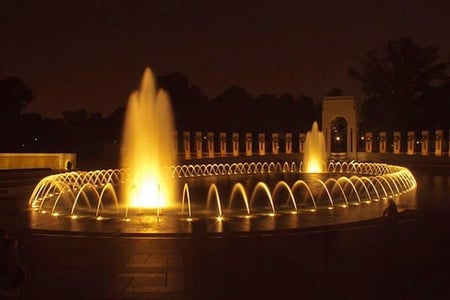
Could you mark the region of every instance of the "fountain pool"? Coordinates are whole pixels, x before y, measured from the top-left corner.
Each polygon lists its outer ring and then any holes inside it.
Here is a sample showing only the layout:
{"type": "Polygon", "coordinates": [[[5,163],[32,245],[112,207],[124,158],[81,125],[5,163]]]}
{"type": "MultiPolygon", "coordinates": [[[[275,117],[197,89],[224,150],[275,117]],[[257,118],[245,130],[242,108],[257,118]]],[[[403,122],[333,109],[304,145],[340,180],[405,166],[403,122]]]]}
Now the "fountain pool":
{"type": "Polygon", "coordinates": [[[66,172],[45,177],[36,186],[29,199],[29,206],[32,211],[31,222],[33,228],[46,230],[121,233],[191,233],[195,224],[205,223],[207,232],[222,232],[225,228],[239,232],[285,230],[350,222],[379,217],[389,196],[398,200],[417,186],[414,177],[407,168],[385,164],[353,161],[326,161],[323,136],[315,122],[306,136],[304,162],[294,158],[292,161],[231,163],[187,164],[176,164],[172,137],[173,123],[169,97],[164,91],[156,90],[153,74],[148,67],[144,73],[139,90],[130,95],[124,125],[121,168],[117,169],[66,172]]]}
{"type": "MultiPolygon", "coordinates": [[[[290,162],[271,162],[193,165],[180,165],[169,167],[167,176],[178,186],[177,205],[166,208],[130,207],[118,196],[127,176],[125,169],[68,172],[49,176],[41,180],[32,193],[29,203],[33,211],[32,221],[34,227],[43,229],[60,228],[85,231],[98,230],[99,226],[108,231],[121,232],[170,233],[192,232],[192,223],[205,220],[210,223],[210,231],[222,231],[223,222],[240,231],[271,230],[289,229],[369,219],[379,217],[389,197],[397,199],[408,197],[408,193],[416,187],[416,181],[410,171],[403,167],[384,164],[363,162],[337,162],[329,161],[327,167],[327,171],[319,174],[302,173],[302,163],[290,162]]],[[[414,203],[410,203],[408,208],[414,208],[414,203]]]]}

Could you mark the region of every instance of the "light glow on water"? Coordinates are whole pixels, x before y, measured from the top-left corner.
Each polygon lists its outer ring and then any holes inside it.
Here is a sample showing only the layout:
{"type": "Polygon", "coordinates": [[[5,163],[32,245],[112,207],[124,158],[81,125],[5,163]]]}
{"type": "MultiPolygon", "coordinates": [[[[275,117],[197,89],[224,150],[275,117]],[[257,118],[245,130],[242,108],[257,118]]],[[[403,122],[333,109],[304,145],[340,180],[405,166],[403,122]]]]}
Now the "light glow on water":
{"type": "Polygon", "coordinates": [[[170,100],[166,92],[162,90],[156,90],[154,77],[150,68],[146,68],[142,78],[140,88],[131,94],[128,102],[125,120],[121,153],[122,157],[122,167],[127,170],[127,179],[121,196],[127,203],[128,207],[141,208],[160,208],[173,206],[176,186],[169,176],[169,167],[175,164],[175,151],[173,135],[174,131],[173,115],[170,100]]]}
{"type": "Polygon", "coordinates": [[[304,148],[304,172],[311,173],[321,173],[325,171],[326,154],[325,151],[325,140],[323,132],[319,131],[318,127],[318,123],[315,121],[312,126],[311,131],[308,131],[306,136],[304,148]]]}

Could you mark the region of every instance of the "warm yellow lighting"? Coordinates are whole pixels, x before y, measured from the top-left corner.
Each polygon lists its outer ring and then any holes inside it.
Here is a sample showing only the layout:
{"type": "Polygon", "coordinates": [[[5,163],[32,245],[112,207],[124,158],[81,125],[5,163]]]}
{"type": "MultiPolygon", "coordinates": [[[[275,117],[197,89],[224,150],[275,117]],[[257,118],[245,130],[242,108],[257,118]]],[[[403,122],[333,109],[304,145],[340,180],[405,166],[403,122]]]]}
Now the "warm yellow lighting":
{"type": "Polygon", "coordinates": [[[141,178],[141,180],[136,180],[130,196],[130,207],[149,208],[156,208],[165,207],[167,202],[164,198],[164,195],[161,195],[161,191],[159,183],[155,180],[152,180],[150,176],[147,176],[147,178],[141,178]]]}
{"type": "Polygon", "coordinates": [[[297,215],[298,212],[296,211],[291,211],[290,213],[293,215],[297,215]]]}
{"type": "Polygon", "coordinates": [[[223,221],[223,217],[221,216],[219,216],[215,219],[219,222],[223,221]]]}
{"type": "Polygon", "coordinates": [[[309,173],[319,173],[323,171],[323,168],[321,162],[318,161],[313,158],[314,159],[310,160],[306,171],[309,173]]]}
{"type": "Polygon", "coordinates": [[[100,221],[104,219],[103,217],[99,216],[98,217],[97,215],[96,220],[100,221]]]}
{"type": "Polygon", "coordinates": [[[132,220],[129,218],[124,218],[123,221],[125,222],[129,222],[132,220]]]}
{"type": "Polygon", "coordinates": [[[252,217],[249,215],[245,215],[245,217],[243,218],[249,219],[252,217]]]}
{"type": "Polygon", "coordinates": [[[273,217],[277,216],[276,215],[275,213],[269,213],[268,216],[273,217]]]}
{"type": "Polygon", "coordinates": [[[325,148],[325,140],[323,132],[319,131],[317,122],[314,122],[311,130],[307,133],[305,142],[304,151],[304,171],[310,173],[320,173],[324,172],[324,163],[326,159],[325,148]]]}
{"type": "Polygon", "coordinates": [[[156,90],[154,77],[152,71],[147,67],[142,78],[140,88],[130,95],[125,116],[122,151],[122,166],[128,170],[122,195],[127,202],[129,207],[140,208],[165,208],[173,205],[176,186],[168,175],[167,168],[175,164],[174,142],[172,137],[174,129],[172,111],[169,97],[163,90],[156,90]]]}
{"type": "Polygon", "coordinates": [[[72,219],[76,219],[79,217],[76,215],[71,215],[70,218],[72,219]]]}
{"type": "Polygon", "coordinates": [[[59,213],[57,212],[52,213],[52,216],[56,216],[55,217],[59,216],[59,213]]]}
{"type": "Polygon", "coordinates": [[[193,218],[189,217],[186,219],[188,222],[192,222],[193,220],[193,218]]]}

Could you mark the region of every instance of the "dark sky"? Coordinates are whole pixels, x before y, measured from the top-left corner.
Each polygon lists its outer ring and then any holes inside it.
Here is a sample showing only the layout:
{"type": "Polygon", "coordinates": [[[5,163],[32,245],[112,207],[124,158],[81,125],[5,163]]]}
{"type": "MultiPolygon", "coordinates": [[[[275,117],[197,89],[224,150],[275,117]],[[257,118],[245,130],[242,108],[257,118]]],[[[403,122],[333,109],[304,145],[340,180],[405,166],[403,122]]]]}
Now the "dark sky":
{"type": "Polygon", "coordinates": [[[420,46],[432,45],[439,48],[443,56],[450,55],[450,1],[387,0],[371,1],[324,1],[320,0],[226,1],[119,1],[115,0],[97,1],[33,1],[9,0],[0,3],[0,80],[9,76],[17,76],[35,92],[35,98],[26,111],[40,113],[44,116],[57,117],[64,110],[77,110],[84,107],[91,112],[102,112],[105,117],[119,106],[126,105],[130,92],[136,88],[145,67],[149,66],[158,76],[177,71],[183,73],[209,97],[215,97],[232,85],[242,85],[254,96],[264,93],[300,95],[305,94],[319,100],[332,88],[340,88],[348,95],[362,96],[358,83],[349,79],[347,72],[349,66],[356,66],[368,50],[382,45],[390,39],[409,36],[420,46]]]}

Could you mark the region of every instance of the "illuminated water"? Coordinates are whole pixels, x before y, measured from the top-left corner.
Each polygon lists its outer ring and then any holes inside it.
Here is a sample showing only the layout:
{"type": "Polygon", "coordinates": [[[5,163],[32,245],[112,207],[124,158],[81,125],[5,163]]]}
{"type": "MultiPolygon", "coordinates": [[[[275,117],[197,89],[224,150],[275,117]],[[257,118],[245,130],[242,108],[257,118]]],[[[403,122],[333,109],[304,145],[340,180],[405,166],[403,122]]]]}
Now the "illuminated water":
{"type": "Polygon", "coordinates": [[[152,72],[148,67],[144,72],[139,90],[133,92],[130,96],[126,112],[121,153],[122,157],[121,165],[126,171],[124,178],[124,185],[121,191],[121,199],[126,199],[128,207],[151,208],[159,207],[166,208],[174,205],[173,199],[176,194],[176,186],[171,178],[167,177],[167,169],[174,164],[176,156],[173,137],[174,127],[172,110],[169,98],[165,91],[155,89],[155,80],[152,72]]]}
{"type": "MultiPolygon", "coordinates": [[[[167,176],[172,178],[178,185],[180,191],[175,197],[178,208],[157,210],[136,210],[131,213],[121,204],[122,200],[117,196],[117,192],[124,184],[125,169],[100,170],[85,172],[69,172],[48,176],[41,180],[32,193],[29,203],[33,210],[33,222],[38,228],[42,221],[46,228],[69,222],[71,230],[85,230],[103,228],[121,228],[120,231],[163,233],[188,232],[192,230],[187,223],[203,220],[214,220],[231,224],[239,230],[266,230],[299,228],[311,222],[324,224],[367,219],[379,217],[387,198],[392,196],[399,203],[406,203],[409,192],[416,188],[416,181],[410,171],[403,167],[377,163],[355,162],[337,162],[329,161],[326,172],[314,174],[299,172],[301,163],[271,162],[221,164],[179,165],[171,167],[167,176]],[[107,222],[102,225],[95,225],[89,220],[107,222]],[[48,221],[52,217],[59,221],[48,221]]],[[[215,223],[213,231],[222,231],[221,226],[215,223]]],[[[413,201],[408,207],[415,207],[413,201]]]]}
{"type": "Polygon", "coordinates": [[[321,173],[325,171],[326,158],[325,147],[325,140],[323,132],[319,131],[317,122],[314,122],[310,131],[308,131],[306,137],[304,147],[304,152],[303,171],[311,173],[321,173]]]}

